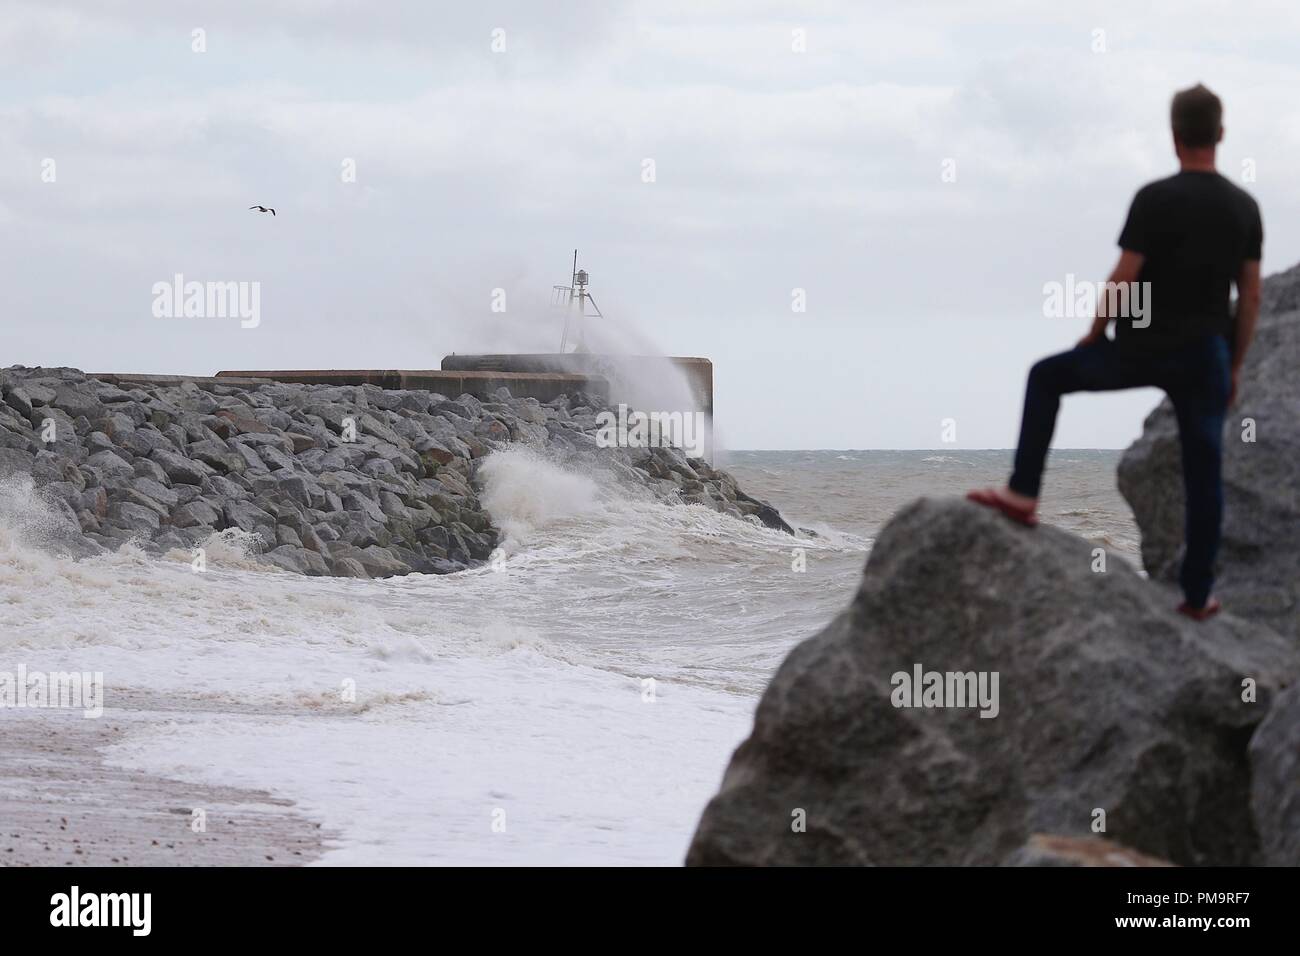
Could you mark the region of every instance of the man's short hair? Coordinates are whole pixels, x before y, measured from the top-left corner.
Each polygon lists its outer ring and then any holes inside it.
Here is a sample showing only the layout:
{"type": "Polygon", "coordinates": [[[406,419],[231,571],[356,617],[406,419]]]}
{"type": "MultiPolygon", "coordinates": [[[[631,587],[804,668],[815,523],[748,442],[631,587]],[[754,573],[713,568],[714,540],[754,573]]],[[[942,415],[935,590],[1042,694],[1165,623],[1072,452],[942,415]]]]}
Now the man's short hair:
{"type": "Polygon", "coordinates": [[[1222,123],[1222,105],[1218,96],[1200,83],[1190,88],[1177,92],[1173,98],[1171,108],[1171,124],[1175,138],[1185,146],[1194,148],[1214,145],[1218,141],[1222,123]]]}

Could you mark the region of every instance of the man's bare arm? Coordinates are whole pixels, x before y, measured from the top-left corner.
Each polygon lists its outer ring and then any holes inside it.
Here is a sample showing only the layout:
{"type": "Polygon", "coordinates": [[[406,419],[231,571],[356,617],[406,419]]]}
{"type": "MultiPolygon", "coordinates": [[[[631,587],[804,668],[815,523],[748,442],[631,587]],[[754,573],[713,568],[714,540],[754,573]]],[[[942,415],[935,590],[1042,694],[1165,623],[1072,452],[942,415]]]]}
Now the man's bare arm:
{"type": "Polygon", "coordinates": [[[1237,301],[1235,338],[1231,372],[1231,388],[1230,403],[1235,401],[1240,370],[1247,352],[1254,336],[1260,302],[1260,260],[1247,260],[1243,264],[1236,281],[1238,297],[1237,301]]]}
{"type": "MultiPolygon", "coordinates": [[[[1143,254],[1130,250],[1123,250],[1120,259],[1107,280],[1107,283],[1124,284],[1137,282],[1145,259],[1143,254]]],[[[1099,295],[1095,315],[1090,331],[1077,343],[1081,346],[1091,344],[1104,336],[1109,323],[1115,317],[1108,315],[1107,309],[1109,296],[1099,295]]]]}

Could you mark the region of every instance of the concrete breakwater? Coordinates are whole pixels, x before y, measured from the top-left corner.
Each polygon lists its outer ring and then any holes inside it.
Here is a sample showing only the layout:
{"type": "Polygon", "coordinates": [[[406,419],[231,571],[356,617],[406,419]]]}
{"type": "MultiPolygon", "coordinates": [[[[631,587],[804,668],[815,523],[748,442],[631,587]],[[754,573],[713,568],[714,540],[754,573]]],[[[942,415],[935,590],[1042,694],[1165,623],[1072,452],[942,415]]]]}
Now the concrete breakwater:
{"type": "Polygon", "coordinates": [[[76,369],[13,367],[0,371],[0,481],[27,475],[58,521],[42,537],[77,556],[134,542],[152,552],[199,549],[215,534],[232,528],[253,536],[262,561],[303,574],[369,577],[456,571],[491,558],[500,536],[481,500],[480,464],[493,452],[518,443],[586,469],[605,468],[619,481],[671,502],[698,505],[789,532],[776,510],[744,494],[729,475],[669,447],[607,447],[598,438],[606,397],[576,388],[545,402],[513,395],[507,385],[481,397],[466,393],[453,397],[425,388],[290,383],[253,377],[197,378],[87,374],[76,369]]]}
{"type": "Polygon", "coordinates": [[[222,371],[215,377],[225,379],[271,379],[279,382],[315,385],[372,385],[385,389],[420,389],[450,395],[468,394],[482,400],[493,400],[498,390],[505,387],[513,398],[533,398],[541,402],[550,402],[563,395],[581,392],[593,398],[607,400],[610,395],[609,381],[601,375],[582,373],[551,373],[490,370],[378,370],[372,369],[334,370],[222,371]]]}

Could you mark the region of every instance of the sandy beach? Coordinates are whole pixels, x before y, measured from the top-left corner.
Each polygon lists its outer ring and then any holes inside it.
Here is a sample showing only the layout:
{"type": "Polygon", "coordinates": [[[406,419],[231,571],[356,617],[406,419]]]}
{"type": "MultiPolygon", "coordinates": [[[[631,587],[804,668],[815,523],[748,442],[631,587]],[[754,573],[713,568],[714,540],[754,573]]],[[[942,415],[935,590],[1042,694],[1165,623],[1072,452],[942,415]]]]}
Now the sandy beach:
{"type": "Polygon", "coordinates": [[[6,755],[4,779],[0,784],[0,866],[122,865],[145,866],[302,865],[321,858],[328,833],[288,802],[263,791],[198,785],[116,767],[103,753],[140,722],[161,723],[177,710],[192,714],[211,708],[210,702],[188,702],[129,693],[111,694],[102,718],[84,719],[79,711],[10,709],[0,712],[0,748],[6,755]],[[192,825],[196,808],[206,812],[206,830],[197,833],[192,825]]]}

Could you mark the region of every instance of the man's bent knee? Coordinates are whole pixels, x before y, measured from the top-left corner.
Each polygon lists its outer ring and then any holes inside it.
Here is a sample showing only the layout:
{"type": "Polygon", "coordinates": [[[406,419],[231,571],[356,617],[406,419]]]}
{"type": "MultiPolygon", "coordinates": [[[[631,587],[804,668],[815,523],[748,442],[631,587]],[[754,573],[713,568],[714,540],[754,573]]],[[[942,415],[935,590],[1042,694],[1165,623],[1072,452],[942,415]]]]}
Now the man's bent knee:
{"type": "Polygon", "coordinates": [[[1060,364],[1057,360],[1058,355],[1038,360],[1031,368],[1028,377],[1029,388],[1038,391],[1060,391],[1060,364]]]}

